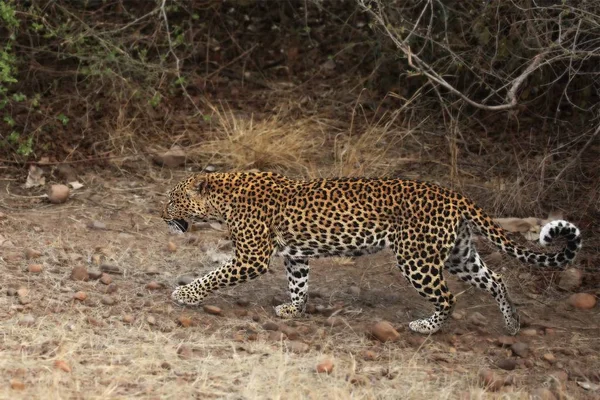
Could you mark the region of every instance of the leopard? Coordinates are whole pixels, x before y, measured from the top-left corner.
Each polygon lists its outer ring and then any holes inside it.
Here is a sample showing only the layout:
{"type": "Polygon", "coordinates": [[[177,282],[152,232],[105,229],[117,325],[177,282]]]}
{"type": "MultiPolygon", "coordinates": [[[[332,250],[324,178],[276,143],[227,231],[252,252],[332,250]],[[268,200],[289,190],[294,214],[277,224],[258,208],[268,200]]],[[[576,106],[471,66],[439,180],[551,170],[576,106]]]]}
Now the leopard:
{"type": "Polygon", "coordinates": [[[217,268],[185,285],[177,286],[170,297],[176,304],[192,306],[201,304],[206,296],[220,288],[231,287],[256,278],[268,272],[272,256],[282,256],[286,273],[290,301],[275,307],[275,314],[281,318],[295,318],[305,314],[308,298],[309,258],[332,256],[354,257],[377,252],[386,248],[394,253],[398,270],[419,294],[433,304],[434,312],[431,316],[415,320],[408,324],[410,330],[422,334],[431,334],[439,331],[454,310],[456,299],[449,289],[443,275],[446,271],[474,287],[490,294],[495,300],[503,316],[505,327],[509,334],[516,335],[520,328],[519,315],[500,274],[490,270],[475,247],[474,235],[478,234],[486,238],[502,252],[519,260],[543,268],[563,268],[574,260],[582,245],[581,231],[572,223],[562,220],[549,221],[540,230],[539,243],[544,246],[559,238],[567,240],[562,250],[552,253],[534,251],[518,243],[489,215],[471,200],[455,191],[430,182],[392,177],[372,178],[341,177],[304,180],[292,178],[273,172],[215,172],[194,174],[178,183],[170,190],[161,215],[172,233],[184,233],[196,222],[219,222],[228,228],[234,256],[217,268]]]}

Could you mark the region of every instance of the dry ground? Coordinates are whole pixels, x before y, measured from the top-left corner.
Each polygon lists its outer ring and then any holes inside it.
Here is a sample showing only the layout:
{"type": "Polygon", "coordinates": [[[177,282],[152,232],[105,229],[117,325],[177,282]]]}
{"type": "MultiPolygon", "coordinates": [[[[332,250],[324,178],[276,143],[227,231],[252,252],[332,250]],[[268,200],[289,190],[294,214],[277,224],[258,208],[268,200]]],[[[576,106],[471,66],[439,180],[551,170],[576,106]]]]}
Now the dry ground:
{"type": "MultiPolygon", "coordinates": [[[[183,175],[150,167],[142,174],[89,173],[79,178],[85,185],[64,205],[50,205],[18,189],[19,181],[1,181],[0,260],[0,398],[88,399],[113,398],[346,399],[350,398],[429,399],[530,398],[532,392],[545,388],[566,399],[597,399],[600,393],[583,389],[577,382],[598,383],[600,364],[600,317],[597,306],[590,311],[572,310],[564,303],[569,294],[555,290],[556,273],[535,271],[506,258],[489,260],[490,267],[504,274],[526,324],[516,340],[528,344],[528,353],[520,357],[499,343],[505,341],[501,315],[492,298],[450,279],[454,293],[460,293],[456,313],[441,333],[426,337],[407,331],[408,321],[430,314],[430,307],[407,284],[395,268],[391,254],[383,253],[356,259],[323,259],[312,262],[310,306],[319,309],[306,318],[283,323],[274,316],[273,305],[285,299],[285,278],[280,259],[273,262],[272,273],[234,289],[224,290],[209,297],[205,303],[222,308],[222,315],[210,315],[201,308],[180,308],[169,302],[169,294],[180,276],[204,274],[227,255],[226,234],[204,226],[183,236],[171,237],[158,216],[165,190],[183,175]],[[380,320],[390,321],[401,333],[398,341],[382,344],[367,336],[368,327],[380,320]],[[70,277],[74,267],[84,267],[93,273],[105,265],[116,267],[109,286],[96,278],[81,282],[70,277]],[[507,384],[490,388],[477,377],[481,369],[489,369],[507,384]],[[335,363],[332,374],[316,374],[315,367],[326,358],[335,363]],[[263,325],[270,321],[280,324],[287,335],[268,332],[263,325]],[[337,326],[327,326],[327,314],[334,312],[337,326]],[[514,370],[497,369],[496,363],[513,363],[514,370]],[[42,264],[40,273],[28,271],[31,264],[42,264]],[[78,292],[85,292],[85,300],[73,299],[78,292]],[[153,280],[159,287],[147,286],[153,280]]],[[[489,247],[479,245],[486,255],[489,247]]]]}

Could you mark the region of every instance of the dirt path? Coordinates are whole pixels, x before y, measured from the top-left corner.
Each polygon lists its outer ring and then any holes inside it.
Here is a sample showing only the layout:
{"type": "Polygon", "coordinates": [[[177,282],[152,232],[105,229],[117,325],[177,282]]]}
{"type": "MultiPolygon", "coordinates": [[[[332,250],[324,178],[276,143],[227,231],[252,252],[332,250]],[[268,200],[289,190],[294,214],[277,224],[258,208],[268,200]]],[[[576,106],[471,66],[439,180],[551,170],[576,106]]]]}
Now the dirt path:
{"type": "Polygon", "coordinates": [[[312,262],[310,312],[306,318],[286,322],[276,319],[272,307],[287,298],[281,260],[274,260],[271,273],[249,284],[216,293],[205,302],[219,310],[175,307],[168,299],[173,286],[184,275],[196,276],[207,272],[227,256],[228,244],[223,233],[207,227],[178,237],[169,236],[158,211],[170,182],[162,184],[130,178],[102,178],[84,176],[85,185],[64,205],[50,205],[38,199],[17,198],[1,190],[0,247],[0,398],[226,398],[237,399],[354,398],[425,399],[452,398],[469,399],[494,397],[526,399],[535,392],[544,398],[591,399],[600,397],[600,391],[586,390],[581,385],[600,383],[600,317],[597,306],[589,311],[571,309],[566,303],[568,293],[556,291],[556,273],[535,271],[506,258],[489,260],[490,267],[504,275],[525,324],[517,338],[504,337],[502,318],[492,298],[450,278],[452,291],[459,296],[455,315],[441,333],[427,337],[408,332],[408,321],[430,314],[430,307],[399,275],[388,252],[355,259],[323,259],[312,262]],[[371,326],[382,319],[391,322],[401,335],[397,341],[381,343],[366,336],[371,326]],[[316,374],[316,366],[326,359],[333,362],[333,372],[316,374]]]}

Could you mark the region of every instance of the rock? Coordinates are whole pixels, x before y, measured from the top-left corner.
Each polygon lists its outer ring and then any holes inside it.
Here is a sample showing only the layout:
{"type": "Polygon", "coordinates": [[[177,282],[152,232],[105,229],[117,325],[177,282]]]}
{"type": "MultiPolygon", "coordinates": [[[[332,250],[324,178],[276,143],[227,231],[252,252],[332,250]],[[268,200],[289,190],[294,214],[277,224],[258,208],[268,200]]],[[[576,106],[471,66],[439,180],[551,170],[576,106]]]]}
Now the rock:
{"type": "Polygon", "coordinates": [[[186,344],[182,344],[177,350],[177,355],[182,359],[188,359],[192,358],[193,354],[193,350],[190,346],[186,344]]]}
{"type": "Polygon", "coordinates": [[[18,297],[24,297],[28,296],[29,292],[29,289],[22,287],[18,289],[17,292],[16,291],[18,297]]]}
{"type": "Polygon", "coordinates": [[[286,335],[288,339],[293,340],[297,340],[300,336],[298,332],[295,328],[286,325],[282,325],[281,327],[280,325],[280,331],[286,335]]]}
{"type": "Polygon", "coordinates": [[[177,286],[183,286],[188,284],[192,282],[195,278],[194,276],[188,275],[183,275],[178,277],[176,282],[177,286]]]}
{"type": "Polygon", "coordinates": [[[456,320],[460,320],[464,319],[464,318],[466,314],[464,310],[455,310],[451,315],[452,318],[456,320]]]}
{"type": "Polygon", "coordinates": [[[177,251],[177,246],[174,242],[170,241],[169,241],[167,245],[167,251],[173,253],[177,251]]]}
{"type": "Polygon", "coordinates": [[[145,272],[145,274],[151,276],[155,275],[159,275],[161,272],[155,267],[149,267],[145,272]]]}
{"type": "Polygon", "coordinates": [[[363,375],[358,374],[354,374],[347,378],[347,379],[352,385],[359,386],[365,386],[369,385],[370,381],[369,378],[363,375]]]}
{"type": "Polygon", "coordinates": [[[511,348],[512,352],[516,355],[522,358],[524,358],[528,356],[529,352],[529,346],[525,343],[521,342],[517,342],[513,344],[512,343],[511,348]]]}
{"type": "Polygon", "coordinates": [[[343,318],[334,316],[330,317],[329,316],[325,322],[325,326],[331,327],[344,326],[346,325],[343,318]]]}
{"type": "Polygon", "coordinates": [[[55,172],[59,178],[66,182],[72,182],[77,181],[78,177],[76,170],[71,166],[67,164],[61,164],[56,167],[56,168],[55,172]]]}
{"type": "Polygon", "coordinates": [[[10,389],[22,391],[20,390],[25,390],[25,383],[22,381],[16,378],[12,378],[11,380],[10,378],[10,386],[12,388],[10,389]]]}
{"type": "Polygon", "coordinates": [[[19,325],[26,326],[30,326],[34,325],[36,320],[34,316],[30,314],[26,314],[22,315],[18,322],[19,325]]]}
{"type": "Polygon", "coordinates": [[[264,330],[271,331],[278,331],[279,329],[279,325],[271,321],[264,323],[263,326],[262,326],[264,330]]]}
{"type": "Polygon", "coordinates": [[[488,389],[492,391],[497,391],[504,386],[504,379],[496,375],[492,370],[486,369],[481,369],[478,374],[479,380],[483,387],[488,389]]]}
{"type": "Polygon", "coordinates": [[[212,315],[222,315],[222,309],[216,306],[208,305],[204,305],[203,308],[204,312],[205,312],[212,315]]]}
{"type": "Polygon", "coordinates": [[[125,314],[122,318],[122,321],[127,324],[129,324],[133,323],[135,319],[133,315],[129,314],[125,314]]]}
{"type": "Polygon", "coordinates": [[[334,367],[334,363],[330,359],[326,359],[317,364],[316,369],[317,373],[324,373],[329,374],[333,371],[334,367]]]}
{"type": "Polygon", "coordinates": [[[155,281],[151,281],[146,285],[146,289],[151,290],[157,290],[162,288],[162,285],[155,281]]]}
{"type": "Polygon", "coordinates": [[[147,317],[146,320],[149,325],[155,325],[156,323],[156,318],[153,316],[151,315],[147,317]]]}
{"type": "Polygon", "coordinates": [[[583,274],[579,269],[573,268],[569,268],[559,273],[558,284],[559,288],[565,291],[573,291],[581,286],[582,282],[583,274]]]}
{"type": "Polygon", "coordinates": [[[370,350],[365,350],[362,352],[362,356],[365,361],[373,361],[377,359],[378,357],[376,353],[370,350]]]}
{"type": "Polygon", "coordinates": [[[105,323],[102,321],[90,316],[91,317],[87,317],[87,321],[89,324],[97,327],[101,327],[105,326],[105,323]]]}
{"type": "Polygon", "coordinates": [[[13,288],[8,288],[6,291],[7,296],[16,296],[17,294],[17,290],[13,288]]]}
{"type": "Polygon", "coordinates": [[[577,293],[570,296],[567,301],[569,305],[578,309],[592,309],[596,304],[596,300],[595,296],[587,293],[577,293]]]}
{"type": "Polygon", "coordinates": [[[359,287],[355,286],[351,286],[348,290],[349,294],[350,294],[354,297],[359,297],[361,292],[361,290],[359,287]]]}
{"type": "Polygon", "coordinates": [[[499,336],[497,339],[498,344],[503,347],[507,347],[512,345],[512,344],[516,343],[517,339],[515,337],[511,336],[499,336]]]}
{"type": "Polygon", "coordinates": [[[42,264],[30,264],[28,267],[28,272],[36,274],[42,272],[43,268],[42,264]]]}
{"type": "Polygon", "coordinates": [[[86,268],[82,266],[77,266],[73,268],[70,276],[72,280],[79,281],[85,281],[89,280],[89,276],[88,272],[86,268]]]}
{"type": "Polygon", "coordinates": [[[535,336],[538,334],[537,330],[532,328],[527,328],[529,329],[524,329],[520,331],[520,335],[525,336],[535,336]]]}
{"type": "Polygon", "coordinates": [[[515,369],[517,365],[517,361],[515,359],[509,358],[505,358],[497,361],[495,364],[498,368],[510,371],[515,369]]]}
{"type": "Polygon", "coordinates": [[[70,194],[70,190],[68,186],[61,184],[54,184],[50,186],[47,194],[49,201],[54,204],[60,204],[66,202],[70,194]]]}
{"type": "Polygon", "coordinates": [[[371,336],[378,340],[382,342],[394,341],[398,339],[400,335],[389,322],[385,321],[380,321],[371,327],[369,332],[371,336]]]}
{"type": "Polygon", "coordinates": [[[117,284],[113,283],[112,283],[108,285],[105,292],[108,294],[116,293],[118,289],[118,288],[117,284]]]}
{"type": "Polygon", "coordinates": [[[106,295],[105,295],[101,297],[101,303],[105,305],[113,305],[117,302],[116,301],[113,297],[106,295]]]}
{"type": "Polygon", "coordinates": [[[191,318],[187,316],[183,315],[181,315],[180,317],[179,315],[177,322],[183,327],[189,327],[193,325],[193,322],[191,318]]]}
{"type": "Polygon", "coordinates": [[[530,394],[529,399],[532,400],[557,400],[556,396],[549,389],[545,388],[538,388],[533,390],[530,394]]]}
{"type": "Polygon", "coordinates": [[[546,353],[541,357],[545,360],[551,364],[554,364],[556,361],[556,357],[551,353],[546,353]]]}
{"type": "Polygon", "coordinates": [[[267,338],[271,341],[276,341],[278,342],[283,340],[287,337],[286,336],[283,332],[277,331],[269,331],[267,338]]]}
{"type": "Polygon", "coordinates": [[[103,272],[95,269],[93,270],[88,270],[88,274],[89,278],[90,279],[96,280],[102,277],[103,272]]]}
{"type": "Polygon", "coordinates": [[[186,155],[184,150],[179,146],[175,145],[170,149],[160,154],[155,154],[153,157],[153,161],[157,164],[161,166],[165,166],[169,168],[176,168],[184,164],[186,160],[186,155]]]}
{"type": "Polygon", "coordinates": [[[71,372],[71,368],[68,364],[68,363],[63,360],[55,360],[54,364],[55,368],[59,369],[65,372],[69,373],[71,372]]]}
{"type": "Polygon", "coordinates": [[[472,324],[473,325],[482,327],[487,325],[487,320],[485,316],[478,312],[473,312],[468,318],[468,322],[472,324]]]}
{"type": "Polygon", "coordinates": [[[104,272],[100,278],[100,282],[104,284],[105,285],[109,285],[111,284],[113,280],[112,276],[109,275],[105,273],[104,272]]]}
{"type": "Polygon", "coordinates": [[[238,300],[237,298],[236,304],[241,307],[247,307],[250,303],[250,301],[246,298],[239,298],[238,300]]]}
{"type": "Polygon", "coordinates": [[[42,256],[42,252],[38,251],[40,250],[30,249],[28,249],[25,251],[25,255],[26,259],[36,259],[42,256]]]}
{"type": "Polygon", "coordinates": [[[310,346],[307,344],[302,342],[296,341],[288,341],[287,343],[286,341],[286,346],[289,351],[296,353],[305,353],[309,351],[310,346]]]}
{"type": "Polygon", "coordinates": [[[92,221],[90,221],[87,225],[88,228],[94,230],[104,230],[107,228],[105,223],[100,221],[94,220],[92,221]]]}
{"type": "Polygon", "coordinates": [[[119,267],[114,265],[108,264],[101,264],[100,267],[99,267],[102,272],[109,274],[113,274],[122,275],[123,273],[119,267]]]}
{"type": "Polygon", "coordinates": [[[73,296],[74,299],[79,301],[83,301],[87,299],[87,295],[86,292],[82,291],[77,291],[73,296]]]}

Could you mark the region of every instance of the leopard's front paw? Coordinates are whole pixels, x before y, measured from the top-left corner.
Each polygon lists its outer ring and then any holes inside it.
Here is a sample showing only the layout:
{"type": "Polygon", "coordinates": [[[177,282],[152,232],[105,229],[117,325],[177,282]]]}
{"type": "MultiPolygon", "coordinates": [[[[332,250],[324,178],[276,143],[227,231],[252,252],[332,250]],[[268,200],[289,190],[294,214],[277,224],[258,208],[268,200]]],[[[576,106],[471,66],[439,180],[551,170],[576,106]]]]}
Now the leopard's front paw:
{"type": "Polygon", "coordinates": [[[176,304],[181,305],[190,305],[194,306],[200,304],[203,298],[196,293],[195,293],[193,289],[189,287],[189,284],[184,286],[180,286],[175,289],[171,294],[171,298],[176,304]]]}
{"type": "Polygon", "coordinates": [[[289,319],[301,316],[303,312],[300,308],[291,303],[286,303],[275,307],[275,312],[278,317],[286,319],[289,319]]]}

